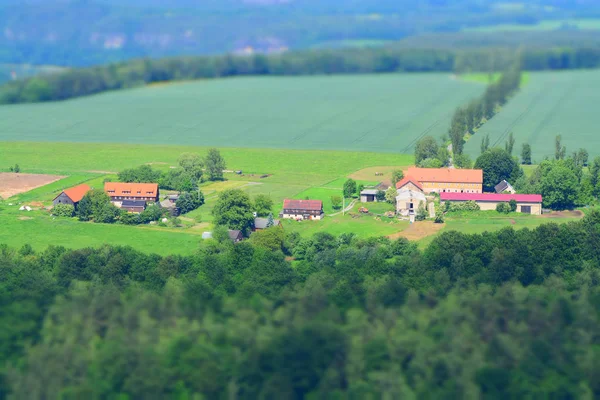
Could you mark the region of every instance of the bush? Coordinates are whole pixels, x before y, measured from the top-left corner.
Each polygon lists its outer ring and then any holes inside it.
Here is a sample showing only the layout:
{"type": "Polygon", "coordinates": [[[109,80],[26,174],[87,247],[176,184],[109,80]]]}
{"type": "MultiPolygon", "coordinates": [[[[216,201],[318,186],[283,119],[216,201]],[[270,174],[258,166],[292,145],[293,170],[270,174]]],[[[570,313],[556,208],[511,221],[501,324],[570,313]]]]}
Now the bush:
{"type": "Polygon", "coordinates": [[[72,217],[74,214],[75,210],[73,205],[67,204],[59,204],[53,207],[52,213],[54,216],[61,217],[72,217]]]}
{"type": "Polygon", "coordinates": [[[451,203],[450,206],[450,211],[454,212],[465,211],[471,212],[476,211],[480,211],[480,207],[476,202],[472,201],[467,201],[465,202],[455,203],[451,203]]]}
{"type": "Polygon", "coordinates": [[[414,218],[418,221],[424,221],[427,217],[427,212],[425,204],[422,201],[419,206],[417,211],[416,218],[414,218]]]}
{"type": "Polygon", "coordinates": [[[386,200],[386,196],[385,191],[381,190],[378,190],[376,195],[376,199],[378,202],[382,202],[386,200]]]}
{"type": "Polygon", "coordinates": [[[176,203],[177,208],[179,208],[182,214],[190,212],[198,208],[203,205],[205,200],[202,191],[194,191],[190,192],[182,193],[179,197],[176,203]]]}
{"type": "Polygon", "coordinates": [[[140,214],[129,213],[127,212],[122,212],[120,220],[123,224],[130,225],[137,225],[141,223],[141,221],[140,214]]]}
{"type": "Polygon", "coordinates": [[[332,207],[335,210],[341,209],[342,207],[342,200],[341,196],[331,196],[330,201],[331,199],[332,207]]]}
{"type": "Polygon", "coordinates": [[[517,204],[516,200],[512,199],[511,199],[508,204],[509,204],[511,212],[516,212],[517,210],[517,204]]]}
{"type": "Polygon", "coordinates": [[[163,214],[163,210],[159,205],[155,204],[148,206],[140,215],[140,222],[143,223],[148,223],[152,221],[157,221],[161,218],[163,214]]]}
{"type": "Polygon", "coordinates": [[[445,222],[443,214],[439,213],[441,214],[437,214],[435,218],[434,223],[439,224],[443,224],[445,222]]]}
{"type": "Polygon", "coordinates": [[[511,207],[509,203],[503,202],[501,203],[500,203],[496,206],[496,210],[497,212],[507,214],[511,212],[511,207]]]}

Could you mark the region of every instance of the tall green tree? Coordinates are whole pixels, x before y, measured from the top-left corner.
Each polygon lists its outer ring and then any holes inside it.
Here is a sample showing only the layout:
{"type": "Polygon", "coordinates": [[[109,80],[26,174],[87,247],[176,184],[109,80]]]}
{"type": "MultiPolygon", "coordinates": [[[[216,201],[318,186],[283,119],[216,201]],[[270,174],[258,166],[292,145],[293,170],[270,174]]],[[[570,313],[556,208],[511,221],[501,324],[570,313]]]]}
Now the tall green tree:
{"type": "Polygon", "coordinates": [[[404,179],[404,174],[402,170],[397,169],[393,171],[392,172],[392,186],[395,186],[397,182],[402,181],[400,180],[404,179]]]}
{"type": "Polygon", "coordinates": [[[452,119],[451,126],[448,133],[452,144],[452,151],[454,155],[459,155],[463,153],[464,145],[465,141],[464,140],[465,135],[467,126],[466,125],[466,114],[464,109],[458,108],[455,113],[452,119]]]}
{"type": "Polygon", "coordinates": [[[482,138],[480,148],[481,155],[482,154],[489,149],[490,143],[490,141],[489,134],[487,134],[482,138]]]}
{"type": "Polygon", "coordinates": [[[202,180],[204,164],[202,157],[198,154],[194,153],[184,153],[179,156],[178,162],[180,166],[193,180],[197,182],[201,182],[202,180]]]}
{"type": "Polygon", "coordinates": [[[565,158],[566,154],[566,146],[562,145],[562,137],[563,136],[559,135],[555,137],[555,159],[558,160],[562,160],[565,158]]]}
{"type": "Polygon", "coordinates": [[[223,180],[224,178],[223,172],[226,168],[226,163],[219,150],[215,148],[209,149],[204,161],[208,178],[211,181],[223,180]]]}
{"type": "Polygon", "coordinates": [[[573,171],[561,165],[556,164],[551,169],[541,181],[540,185],[544,206],[556,210],[572,209],[576,202],[578,191],[578,181],[577,177],[573,171]]]}
{"type": "Polygon", "coordinates": [[[493,192],[495,186],[503,180],[514,182],[522,176],[523,172],[516,160],[511,157],[506,150],[498,148],[493,148],[480,155],[476,160],[474,168],[483,170],[483,185],[484,191],[493,192]]]}
{"type": "Polygon", "coordinates": [[[190,212],[200,207],[204,204],[205,200],[204,196],[202,192],[198,190],[199,191],[186,192],[182,193],[177,200],[176,203],[177,208],[179,208],[182,214],[190,212]]]}
{"type": "Polygon", "coordinates": [[[415,162],[418,166],[424,160],[437,157],[438,151],[439,146],[435,138],[429,136],[425,136],[416,143],[415,148],[415,162]]]}
{"type": "Polygon", "coordinates": [[[515,142],[515,140],[513,132],[510,132],[509,136],[505,144],[505,148],[506,152],[512,156],[513,151],[515,142]]]}
{"type": "Polygon", "coordinates": [[[343,194],[345,198],[352,198],[356,194],[357,186],[356,182],[352,179],[347,179],[349,180],[346,180],[343,186],[343,194]]]}
{"type": "Polygon", "coordinates": [[[272,215],[272,210],[274,203],[271,197],[264,194],[260,194],[254,197],[254,209],[258,216],[263,217],[270,215],[272,215]]]}
{"type": "Polygon", "coordinates": [[[252,227],[254,221],[253,210],[253,205],[249,196],[244,192],[238,189],[232,189],[221,192],[212,211],[215,224],[224,226],[230,229],[243,231],[244,235],[248,235],[252,227]]]}
{"type": "Polygon", "coordinates": [[[524,143],[522,147],[521,156],[521,163],[525,165],[531,165],[532,163],[532,154],[531,147],[528,143],[524,143]]]}

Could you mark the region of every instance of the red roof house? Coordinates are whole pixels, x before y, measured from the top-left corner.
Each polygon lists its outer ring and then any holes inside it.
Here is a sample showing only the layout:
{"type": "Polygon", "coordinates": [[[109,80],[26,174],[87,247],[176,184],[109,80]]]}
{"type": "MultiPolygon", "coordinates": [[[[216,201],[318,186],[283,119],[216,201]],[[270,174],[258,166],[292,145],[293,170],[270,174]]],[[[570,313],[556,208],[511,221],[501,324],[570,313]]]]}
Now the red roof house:
{"type": "Polygon", "coordinates": [[[411,176],[406,176],[400,181],[396,183],[396,189],[400,189],[404,187],[409,186],[408,188],[414,190],[415,188],[421,191],[422,192],[423,191],[423,187],[420,182],[411,176]],[[411,187],[411,183],[413,187],[411,187]]]}
{"type": "Polygon", "coordinates": [[[69,204],[75,206],[78,204],[88,191],[92,189],[86,184],[82,184],[68,189],[66,189],[53,200],[53,205],[64,204],[69,204]]]}
{"type": "Polygon", "coordinates": [[[300,200],[284,199],[283,210],[280,214],[280,218],[291,219],[322,219],[324,215],[323,208],[323,202],[320,200],[300,200]]]}

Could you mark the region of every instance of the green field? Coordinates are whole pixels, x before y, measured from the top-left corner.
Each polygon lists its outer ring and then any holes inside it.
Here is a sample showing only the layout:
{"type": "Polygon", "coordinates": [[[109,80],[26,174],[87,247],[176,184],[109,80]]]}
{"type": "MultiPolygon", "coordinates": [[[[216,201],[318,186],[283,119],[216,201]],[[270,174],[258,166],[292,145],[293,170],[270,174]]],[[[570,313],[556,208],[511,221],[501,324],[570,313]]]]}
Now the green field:
{"type": "Polygon", "coordinates": [[[510,132],[514,133],[516,140],[516,153],[520,152],[521,144],[527,142],[531,144],[534,160],[541,161],[545,156],[554,156],[554,137],[560,134],[569,152],[585,147],[592,156],[600,155],[600,136],[597,129],[597,105],[600,100],[600,69],[589,71],[575,71],[531,73],[528,82],[515,97],[511,99],[493,119],[487,122],[467,144],[464,149],[475,158],[480,152],[480,142],[483,135],[490,134],[491,145],[503,145],[510,132]]]}
{"type": "Polygon", "coordinates": [[[412,153],[415,140],[426,133],[437,137],[446,132],[454,109],[482,93],[485,85],[453,79],[449,74],[388,74],[382,75],[311,76],[301,77],[257,77],[222,79],[150,86],[143,88],[108,93],[63,102],[5,106],[0,107],[0,141],[87,142],[191,145],[229,147],[336,150],[412,153]]]}
{"type": "Polygon", "coordinates": [[[24,78],[39,74],[58,72],[63,68],[58,67],[48,66],[36,66],[24,64],[0,64],[0,84],[13,79],[13,74],[17,79],[24,78]]]}

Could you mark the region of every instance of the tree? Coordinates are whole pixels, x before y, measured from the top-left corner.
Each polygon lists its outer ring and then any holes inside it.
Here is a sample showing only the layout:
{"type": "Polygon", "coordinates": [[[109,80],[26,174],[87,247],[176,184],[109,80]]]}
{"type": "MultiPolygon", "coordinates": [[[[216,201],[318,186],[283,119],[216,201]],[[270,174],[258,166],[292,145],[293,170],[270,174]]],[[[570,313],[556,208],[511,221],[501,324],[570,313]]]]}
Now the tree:
{"type": "Polygon", "coordinates": [[[561,165],[555,165],[550,170],[542,179],[540,183],[540,187],[544,206],[556,210],[572,209],[577,198],[578,184],[578,180],[574,172],[568,168],[561,165]]]}
{"type": "Polygon", "coordinates": [[[74,206],[69,204],[58,204],[52,208],[52,214],[58,217],[72,217],[74,214],[74,206]]]}
{"type": "Polygon", "coordinates": [[[119,181],[124,182],[130,183],[134,182],[139,183],[151,183],[158,182],[163,174],[159,171],[153,170],[151,166],[147,165],[143,165],[137,168],[127,169],[119,172],[118,177],[119,181]]]}
{"type": "Polygon", "coordinates": [[[332,207],[335,210],[341,209],[342,207],[342,201],[343,201],[341,196],[331,196],[330,201],[331,199],[332,207]]]}
{"type": "Polygon", "coordinates": [[[464,143],[465,143],[464,138],[466,131],[466,114],[464,109],[458,108],[455,113],[453,117],[449,131],[449,136],[452,143],[452,151],[454,155],[458,155],[463,153],[464,143]]]}
{"type": "Polygon", "coordinates": [[[190,192],[196,190],[199,182],[188,172],[182,168],[174,168],[167,171],[159,181],[160,188],[170,190],[175,190],[181,192],[190,192]]]}
{"type": "Polygon", "coordinates": [[[272,213],[269,213],[267,220],[267,224],[266,227],[269,228],[274,226],[275,225],[274,218],[272,213]]]}
{"type": "Polygon", "coordinates": [[[415,162],[418,166],[423,160],[430,158],[436,158],[438,153],[438,149],[439,147],[437,142],[434,137],[429,136],[425,136],[416,143],[415,148],[415,162]]]}
{"type": "Polygon", "coordinates": [[[575,165],[579,168],[584,167],[588,165],[589,155],[588,151],[582,148],[578,150],[578,151],[573,153],[573,159],[575,163],[575,165]]]}
{"type": "Polygon", "coordinates": [[[483,169],[483,185],[484,191],[493,191],[495,186],[504,179],[510,182],[515,182],[523,173],[518,164],[505,150],[498,148],[493,148],[479,156],[475,163],[475,169],[483,169]]]}
{"type": "Polygon", "coordinates": [[[562,146],[562,137],[563,136],[559,135],[555,137],[555,159],[558,160],[562,160],[565,158],[566,154],[566,146],[562,146]]]}
{"type": "Polygon", "coordinates": [[[212,211],[214,218],[214,223],[228,228],[234,230],[240,230],[246,237],[250,230],[254,222],[253,209],[253,205],[249,196],[244,192],[238,189],[232,189],[221,192],[217,201],[212,211]]]}
{"type": "Polygon", "coordinates": [[[532,156],[531,147],[528,143],[524,143],[522,147],[521,158],[521,163],[525,165],[531,165],[532,163],[532,156]]]}
{"type": "Polygon", "coordinates": [[[511,212],[511,206],[509,205],[510,204],[505,202],[501,202],[497,204],[496,209],[497,212],[507,214],[511,212]]]}
{"type": "Polygon", "coordinates": [[[511,213],[512,212],[516,212],[517,210],[517,203],[515,199],[511,199],[508,204],[509,204],[511,213]]]}
{"type": "Polygon", "coordinates": [[[395,186],[397,182],[401,181],[404,177],[404,174],[402,170],[397,169],[392,171],[392,185],[395,186]]]}
{"type": "Polygon", "coordinates": [[[389,187],[385,192],[385,199],[388,203],[392,204],[396,204],[396,198],[398,195],[397,190],[393,187],[389,187]]]}
{"type": "Polygon", "coordinates": [[[114,223],[121,214],[121,210],[111,203],[109,202],[107,203],[103,203],[94,213],[94,222],[103,223],[114,223]]]}
{"type": "Polygon", "coordinates": [[[436,158],[441,162],[443,166],[449,166],[450,164],[450,160],[451,156],[447,146],[443,144],[439,147],[438,152],[436,158]]]}
{"type": "Polygon", "coordinates": [[[482,154],[488,150],[490,145],[490,141],[489,134],[486,134],[482,139],[480,147],[481,153],[482,154]]]}
{"type": "Polygon", "coordinates": [[[593,161],[591,166],[590,167],[590,177],[592,187],[593,185],[593,190],[594,196],[598,196],[600,192],[600,157],[596,157],[593,161]]]}
{"type": "Polygon", "coordinates": [[[15,164],[14,169],[13,167],[13,172],[18,173],[22,172],[21,171],[21,169],[19,165],[20,164],[15,164]]]}
{"type": "Polygon", "coordinates": [[[378,190],[375,197],[378,202],[381,202],[386,200],[386,195],[385,191],[381,190],[378,190]]]}
{"type": "Polygon", "coordinates": [[[344,184],[343,189],[343,194],[345,198],[350,198],[354,196],[356,192],[357,186],[356,182],[352,179],[348,179],[344,184]]]}
{"type": "Polygon", "coordinates": [[[211,181],[222,180],[224,179],[223,172],[226,168],[226,163],[224,159],[221,155],[218,149],[214,148],[209,149],[209,150],[205,160],[206,171],[208,175],[208,179],[211,181]]]}
{"type": "Polygon", "coordinates": [[[416,220],[419,221],[424,221],[427,217],[427,212],[425,204],[425,202],[421,202],[418,207],[416,216],[415,217],[416,220]]]}
{"type": "Polygon", "coordinates": [[[159,204],[153,204],[149,206],[140,214],[139,219],[140,223],[148,223],[153,221],[157,221],[161,219],[165,210],[161,208],[159,204]]]}
{"type": "Polygon", "coordinates": [[[514,136],[513,132],[510,132],[509,137],[506,143],[505,144],[505,150],[506,150],[508,154],[512,156],[513,151],[515,142],[514,136]]]}
{"type": "Polygon", "coordinates": [[[202,180],[204,164],[202,159],[199,154],[193,153],[184,153],[180,155],[178,162],[181,168],[186,172],[188,176],[196,182],[201,182],[202,180]]]}
{"type": "Polygon", "coordinates": [[[268,195],[260,194],[254,197],[254,210],[259,217],[263,217],[267,216],[271,214],[274,203],[272,199],[268,195]]]}
{"type": "Polygon", "coordinates": [[[185,192],[180,195],[176,202],[177,209],[178,207],[183,215],[184,214],[195,210],[204,204],[205,201],[203,193],[200,191],[194,191],[190,192],[185,192]]]}
{"type": "Polygon", "coordinates": [[[82,221],[88,221],[92,219],[96,220],[98,218],[104,220],[110,220],[112,215],[114,214],[114,210],[108,208],[108,205],[112,205],[109,196],[101,190],[94,189],[87,192],[79,203],[78,208],[78,218],[82,221]]]}
{"type": "Polygon", "coordinates": [[[365,186],[363,184],[359,184],[357,185],[356,196],[359,197],[360,197],[361,192],[365,189],[365,186]]]}
{"type": "Polygon", "coordinates": [[[466,154],[459,154],[461,155],[456,155],[454,158],[454,165],[456,168],[463,169],[468,169],[472,168],[473,163],[470,157],[466,154]]]}

